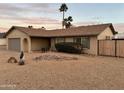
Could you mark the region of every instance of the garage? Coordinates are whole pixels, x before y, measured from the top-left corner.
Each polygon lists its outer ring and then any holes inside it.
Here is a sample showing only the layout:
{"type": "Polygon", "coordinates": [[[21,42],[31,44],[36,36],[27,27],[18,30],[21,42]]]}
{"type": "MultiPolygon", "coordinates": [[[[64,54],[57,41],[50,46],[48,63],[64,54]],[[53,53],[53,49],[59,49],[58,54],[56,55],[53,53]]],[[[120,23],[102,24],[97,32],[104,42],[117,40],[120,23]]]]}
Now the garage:
{"type": "Polygon", "coordinates": [[[21,47],[20,38],[8,38],[8,49],[11,50],[16,51],[20,51],[21,49],[21,47]]]}

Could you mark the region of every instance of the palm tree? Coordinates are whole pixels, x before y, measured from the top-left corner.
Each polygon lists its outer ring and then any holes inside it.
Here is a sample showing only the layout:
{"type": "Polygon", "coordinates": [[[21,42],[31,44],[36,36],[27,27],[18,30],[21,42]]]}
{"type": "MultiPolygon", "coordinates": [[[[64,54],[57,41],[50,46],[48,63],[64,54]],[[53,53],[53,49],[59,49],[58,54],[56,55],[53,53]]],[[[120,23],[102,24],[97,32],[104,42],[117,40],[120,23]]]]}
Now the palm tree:
{"type": "Polygon", "coordinates": [[[59,11],[63,13],[63,17],[62,24],[62,28],[64,28],[64,17],[65,13],[68,9],[67,5],[64,3],[60,6],[59,11]]]}
{"type": "Polygon", "coordinates": [[[64,19],[64,22],[65,28],[70,28],[72,26],[71,22],[73,21],[72,16],[68,16],[70,17],[64,19]]]}
{"type": "Polygon", "coordinates": [[[72,22],[73,21],[72,16],[69,16],[68,19],[68,21],[72,22]]]}

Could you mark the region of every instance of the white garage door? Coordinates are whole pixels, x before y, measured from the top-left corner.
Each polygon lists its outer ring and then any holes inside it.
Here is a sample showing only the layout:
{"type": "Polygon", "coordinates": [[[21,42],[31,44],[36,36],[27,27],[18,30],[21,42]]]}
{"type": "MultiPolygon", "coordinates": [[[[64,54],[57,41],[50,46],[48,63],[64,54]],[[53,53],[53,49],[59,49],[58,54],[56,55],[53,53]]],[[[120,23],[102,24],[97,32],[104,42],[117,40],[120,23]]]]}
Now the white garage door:
{"type": "Polygon", "coordinates": [[[19,47],[21,46],[20,42],[20,38],[9,38],[8,41],[8,48],[9,50],[20,51],[21,48],[19,47]]]}

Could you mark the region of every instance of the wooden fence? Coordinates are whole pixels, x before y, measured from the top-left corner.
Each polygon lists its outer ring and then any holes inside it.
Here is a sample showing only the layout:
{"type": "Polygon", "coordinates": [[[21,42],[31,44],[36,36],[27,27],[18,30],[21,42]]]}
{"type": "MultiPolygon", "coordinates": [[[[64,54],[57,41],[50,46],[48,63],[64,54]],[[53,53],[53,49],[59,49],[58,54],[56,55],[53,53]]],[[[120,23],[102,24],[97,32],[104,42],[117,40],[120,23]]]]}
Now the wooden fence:
{"type": "Polygon", "coordinates": [[[120,57],[124,57],[124,40],[99,40],[98,43],[98,55],[107,56],[111,56],[120,57]]]}

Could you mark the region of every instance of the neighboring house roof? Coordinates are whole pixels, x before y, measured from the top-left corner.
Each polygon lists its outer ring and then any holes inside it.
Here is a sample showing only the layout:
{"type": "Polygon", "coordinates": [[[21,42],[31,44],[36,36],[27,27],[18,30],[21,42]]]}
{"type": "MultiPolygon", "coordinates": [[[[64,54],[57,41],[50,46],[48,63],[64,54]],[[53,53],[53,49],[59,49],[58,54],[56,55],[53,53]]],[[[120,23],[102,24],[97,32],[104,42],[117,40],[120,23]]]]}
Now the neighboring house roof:
{"type": "Polygon", "coordinates": [[[0,33],[0,38],[4,38],[5,33],[0,33]]]}
{"type": "Polygon", "coordinates": [[[98,35],[108,27],[110,27],[111,31],[112,29],[113,34],[115,34],[115,31],[111,23],[109,24],[102,24],[94,25],[82,26],[76,27],[65,29],[61,29],[49,30],[39,29],[22,27],[14,26],[10,28],[8,32],[7,32],[5,36],[6,36],[14,29],[16,29],[32,37],[57,37],[72,36],[94,36],[98,35]]]}
{"type": "Polygon", "coordinates": [[[114,34],[113,39],[124,39],[124,33],[119,33],[115,35],[114,34]]]}

